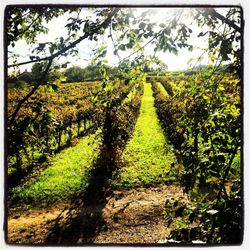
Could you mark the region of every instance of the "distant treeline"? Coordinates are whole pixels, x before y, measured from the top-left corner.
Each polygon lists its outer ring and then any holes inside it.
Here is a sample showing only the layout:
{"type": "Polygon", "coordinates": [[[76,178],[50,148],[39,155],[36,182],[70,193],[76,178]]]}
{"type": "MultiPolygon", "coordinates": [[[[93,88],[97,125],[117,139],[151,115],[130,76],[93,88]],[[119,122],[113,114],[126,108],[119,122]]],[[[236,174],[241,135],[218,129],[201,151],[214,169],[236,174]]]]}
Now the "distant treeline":
{"type": "MultiPolygon", "coordinates": [[[[85,67],[73,66],[63,70],[59,70],[59,67],[55,67],[55,69],[50,72],[46,80],[50,82],[58,81],[62,83],[75,82],[79,82],[98,81],[102,80],[102,75],[100,72],[100,67],[97,65],[91,65],[91,64],[85,67]]],[[[40,73],[46,65],[43,63],[36,63],[32,66],[31,71],[17,72],[7,76],[7,82],[9,86],[21,87],[35,83],[39,77],[40,73]]],[[[180,74],[188,75],[192,75],[197,73],[197,71],[209,69],[210,66],[206,65],[200,65],[193,68],[189,70],[177,71],[159,71],[148,68],[144,70],[148,75],[148,80],[152,77],[173,76],[177,76],[180,74]]],[[[106,66],[107,74],[112,78],[117,78],[122,79],[121,70],[117,67],[106,66]]],[[[230,65],[226,65],[219,68],[223,71],[231,72],[230,65]]]]}

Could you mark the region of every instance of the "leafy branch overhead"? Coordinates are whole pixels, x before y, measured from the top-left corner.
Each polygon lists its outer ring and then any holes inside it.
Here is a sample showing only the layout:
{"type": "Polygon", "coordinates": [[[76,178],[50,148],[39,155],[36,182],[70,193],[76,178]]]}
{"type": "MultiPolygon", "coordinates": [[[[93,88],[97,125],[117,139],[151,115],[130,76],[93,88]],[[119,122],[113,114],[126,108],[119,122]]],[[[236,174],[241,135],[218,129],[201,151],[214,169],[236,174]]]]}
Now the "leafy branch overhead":
{"type": "MultiPolygon", "coordinates": [[[[187,47],[191,50],[193,45],[188,44],[188,40],[192,31],[192,26],[188,26],[185,22],[186,13],[182,10],[178,10],[164,20],[153,22],[146,16],[154,15],[151,10],[136,16],[136,12],[129,8],[125,9],[100,8],[92,12],[92,17],[88,16],[80,18],[81,8],[28,8],[24,9],[15,7],[7,10],[7,28],[8,34],[7,39],[8,43],[15,47],[15,42],[23,38],[30,44],[35,44],[37,35],[48,31],[44,23],[49,21],[53,18],[68,13],[72,15],[65,26],[68,30],[68,38],[60,37],[54,42],[39,43],[33,50],[33,54],[30,58],[31,60],[10,65],[10,67],[36,62],[53,59],[59,56],[66,56],[70,53],[76,53],[75,46],[85,39],[93,41],[97,41],[99,35],[104,35],[109,26],[115,32],[119,43],[115,48],[114,53],[134,48],[144,41],[147,44],[155,44],[155,50],[177,53],[179,49],[187,47]],[[44,57],[39,55],[41,52],[48,55],[44,57]]],[[[237,8],[230,8],[225,16],[221,14],[215,9],[206,9],[198,8],[192,13],[194,20],[202,27],[208,27],[208,31],[200,33],[200,37],[208,33],[211,39],[210,50],[221,46],[223,60],[228,60],[228,56],[234,49],[232,43],[241,39],[241,20],[239,17],[240,13],[237,8]],[[221,31],[217,29],[218,24],[227,26],[229,31],[222,37],[221,31]]]]}

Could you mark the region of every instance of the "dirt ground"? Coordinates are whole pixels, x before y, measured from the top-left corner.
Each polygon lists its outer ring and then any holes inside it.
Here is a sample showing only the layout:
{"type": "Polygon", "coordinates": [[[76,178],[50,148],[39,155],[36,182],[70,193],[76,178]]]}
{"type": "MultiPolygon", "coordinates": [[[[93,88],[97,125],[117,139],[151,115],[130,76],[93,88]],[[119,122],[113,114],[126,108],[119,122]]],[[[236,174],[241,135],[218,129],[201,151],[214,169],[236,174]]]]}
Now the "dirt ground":
{"type": "MultiPolygon", "coordinates": [[[[77,241],[72,242],[72,244],[84,244],[88,243],[99,244],[144,244],[157,243],[161,240],[165,239],[169,232],[165,225],[162,213],[167,198],[174,198],[180,201],[187,201],[187,197],[183,193],[182,188],[176,184],[170,185],[160,185],[156,187],[146,188],[135,188],[128,190],[113,191],[112,195],[107,197],[105,203],[101,211],[103,222],[100,229],[89,242],[82,236],[84,232],[80,233],[77,241]]],[[[49,208],[45,208],[37,210],[33,209],[24,210],[17,209],[10,209],[8,221],[8,239],[9,243],[20,244],[45,244],[52,227],[55,227],[54,222],[61,213],[67,213],[67,209],[70,209],[70,205],[63,205],[49,208]]],[[[87,210],[91,211],[90,216],[95,217],[95,207],[88,207],[87,210]]]]}

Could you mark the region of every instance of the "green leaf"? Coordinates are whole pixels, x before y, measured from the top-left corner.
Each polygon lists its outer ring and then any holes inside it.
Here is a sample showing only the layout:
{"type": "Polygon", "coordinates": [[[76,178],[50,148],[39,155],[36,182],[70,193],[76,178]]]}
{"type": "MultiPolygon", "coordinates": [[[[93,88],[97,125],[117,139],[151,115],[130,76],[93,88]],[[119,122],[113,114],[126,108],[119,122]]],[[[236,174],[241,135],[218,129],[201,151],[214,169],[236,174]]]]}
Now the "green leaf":
{"type": "Polygon", "coordinates": [[[203,99],[208,100],[210,99],[208,96],[204,95],[203,94],[203,99]]]}
{"type": "Polygon", "coordinates": [[[47,114],[48,117],[51,118],[53,117],[53,113],[50,111],[48,111],[47,114]]]}
{"type": "Polygon", "coordinates": [[[54,90],[51,85],[48,85],[44,86],[44,89],[45,93],[53,93],[54,91],[54,90]]]}
{"type": "Polygon", "coordinates": [[[123,51],[127,50],[126,49],[126,46],[123,44],[122,44],[118,46],[118,50],[119,49],[123,51]]]}
{"type": "Polygon", "coordinates": [[[54,51],[54,48],[52,47],[50,47],[49,50],[52,55],[54,51]]]}
{"type": "Polygon", "coordinates": [[[139,24],[139,27],[140,29],[144,29],[146,25],[146,23],[142,22],[139,24]]]}
{"type": "Polygon", "coordinates": [[[219,91],[224,91],[225,89],[221,84],[218,88],[219,91]]]}
{"type": "Polygon", "coordinates": [[[177,225],[179,229],[186,228],[187,226],[188,225],[179,219],[176,221],[176,225],[177,225]]]}
{"type": "Polygon", "coordinates": [[[30,123],[27,127],[27,131],[34,132],[34,127],[33,123],[30,123]]]}
{"type": "Polygon", "coordinates": [[[219,179],[216,177],[210,177],[206,179],[206,183],[217,182],[218,182],[219,179]]]}

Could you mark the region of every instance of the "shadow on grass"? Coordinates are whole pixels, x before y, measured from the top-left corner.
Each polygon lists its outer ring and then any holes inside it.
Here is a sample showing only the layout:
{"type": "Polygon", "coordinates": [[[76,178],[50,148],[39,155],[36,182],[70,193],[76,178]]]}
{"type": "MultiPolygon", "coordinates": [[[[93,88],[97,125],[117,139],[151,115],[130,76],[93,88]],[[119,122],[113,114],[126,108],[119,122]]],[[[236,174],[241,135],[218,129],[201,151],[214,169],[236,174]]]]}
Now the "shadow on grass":
{"type": "Polygon", "coordinates": [[[112,177],[112,173],[115,169],[115,164],[112,156],[112,152],[106,148],[103,148],[98,159],[97,160],[93,169],[90,173],[89,186],[81,192],[84,192],[73,199],[69,208],[66,207],[56,219],[52,223],[52,227],[44,243],[51,245],[57,245],[88,244],[93,242],[96,236],[100,231],[105,223],[102,216],[102,210],[106,204],[106,198],[110,193],[109,181],[112,177]]]}

